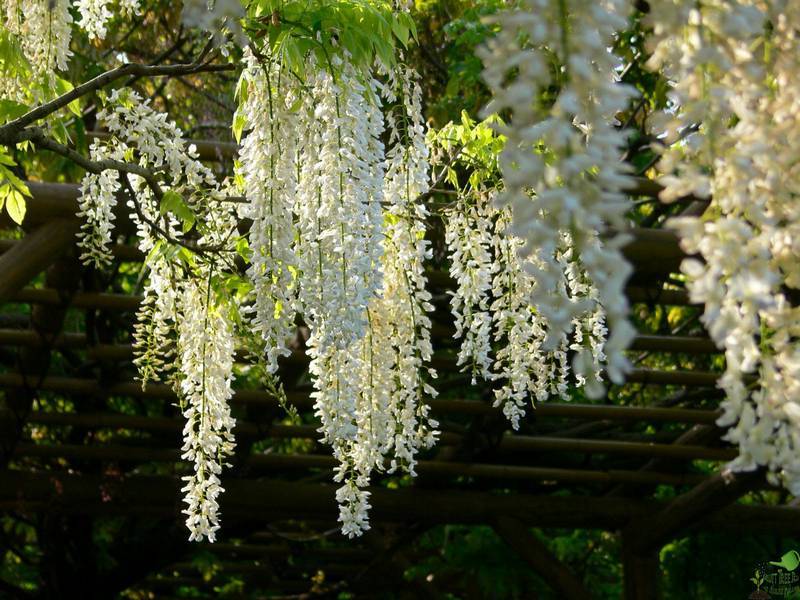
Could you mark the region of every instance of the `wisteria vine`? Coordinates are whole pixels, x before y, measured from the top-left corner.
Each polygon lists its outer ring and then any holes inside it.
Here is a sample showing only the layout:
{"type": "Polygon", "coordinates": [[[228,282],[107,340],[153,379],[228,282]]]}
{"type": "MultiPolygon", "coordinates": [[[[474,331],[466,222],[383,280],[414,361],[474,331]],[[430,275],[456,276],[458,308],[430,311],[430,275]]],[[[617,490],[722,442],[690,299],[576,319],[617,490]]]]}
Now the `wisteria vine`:
{"type": "MultiPolygon", "coordinates": [[[[448,177],[456,196],[441,212],[450,275],[457,283],[449,302],[460,344],[456,362],[473,377],[493,382],[495,401],[516,430],[532,401],[569,397],[574,384],[594,399],[605,394],[604,379],[620,384],[631,367],[624,352],[633,337],[624,288],[631,269],[620,251],[627,239],[631,167],[622,159],[627,133],[615,119],[637,94],[620,80],[620,61],[611,49],[633,10],[628,0],[522,0],[493,18],[496,35],[479,51],[492,100],[485,110],[486,122],[428,132],[418,74],[402,58],[414,28],[405,6],[357,7],[358,20],[341,13],[341,27],[330,32],[304,25],[301,12],[286,15],[230,2],[185,2],[186,24],[225,28],[211,39],[244,37],[246,19],[274,28],[244,47],[233,130],[241,145],[233,179],[222,179],[201,162],[179,128],[138,93],[124,86],[99,96],[98,122],[109,134],[90,145],[79,201],[81,259],[101,270],[112,262],[118,216],[128,214],[145,260],[144,297],[132,335],[141,384],[162,380],[174,386],[185,421],[182,457],[193,465],[183,488],[190,539],[214,541],[220,525],[221,472],[235,452],[231,399],[238,339],[255,335],[268,377],[277,376],[283,358],[298,350],[306,352],[320,440],[333,448],[342,533],[351,537],[369,530],[370,486],[376,473],[415,473],[419,453],[435,444],[439,432],[426,401],[435,396],[431,337],[433,304],[425,268],[432,255],[428,228],[436,169],[448,177]],[[479,139],[489,140],[491,158],[461,186],[451,163],[470,153],[479,139]],[[346,28],[359,26],[378,30],[369,45],[346,28]]],[[[703,322],[726,357],[722,425],[741,452],[731,470],[768,469],[770,480],[800,494],[800,328],[800,309],[792,305],[800,285],[800,146],[800,44],[800,4],[791,0],[662,0],[650,3],[650,66],[671,80],[670,105],[662,116],[656,147],[666,203],[690,194],[709,201],[704,215],[672,220],[691,258],[682,267],[693,301],[704,304],[703,322]]],[[[74,26],[96,43],[107,36],[112,19],[139,14],[140,0],[9,0],[0,16],[3,35],[12,40],[0,79],[2,98],[24,107],[45,102],[64,90],[74,26]]],[[[72,157],[64,145],[48,147],[72,157]]]]}

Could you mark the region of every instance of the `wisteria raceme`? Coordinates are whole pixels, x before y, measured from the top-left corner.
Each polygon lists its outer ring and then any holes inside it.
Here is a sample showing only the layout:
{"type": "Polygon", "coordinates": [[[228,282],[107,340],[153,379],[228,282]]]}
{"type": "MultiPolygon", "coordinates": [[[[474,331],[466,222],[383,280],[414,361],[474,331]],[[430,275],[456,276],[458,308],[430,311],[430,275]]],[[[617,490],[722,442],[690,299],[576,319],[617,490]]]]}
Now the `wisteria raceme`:
{"type": "Polygon", "coordinates": [[[404,127],[400,131],[396,119],[389,119],[391,148],[387,153],[388,166],[383,187],[384,198],[387,208],[384,248],[382,259],[383,282],[378,309],[389,328],[389,337],[395,356],[390,409],[394,425],[391,445],[395,448],[389,471],[401,468],[413,475],[418,451],[432,446],[436,440],[438,423],[429,417],[429,408],[423,399],[437,395],[429,381],[437,377],[436,371],[428,365],[432,355],[430,312],[434,310],[423,263],[431,257],[430,242],[426,239],[426,221],[429,215],[427,208],[419,199],[430,187],[429,152],[426,143],[426,131],[421,108],[421,92],[416,73],[407,65],[401,65],[390,77],[390,81],[384,93],[388,102],[396,102],[404,127]]]}
{"type": "Polygon", "coordinates": [[[445,240],[451,253],[450,275],[456,282],[456,290],[451,293],[451,308],[455,318],[455,336],[462,339],[457,362],[461,365],[469,364],[475,384],[475,375],[491,380],[491,347],[492,317],[489,307],[494,266],[491,253],[493,225],[491,219],[492,212],[487,203],[479,201],[472,203],[466,203],[451,211],[447,217],[445,240]]]}
{"type": "Polygon", "coordinates": [[[372,236],[376,226],[369,221],[382,218],[380,210],[380,189],[372,187],[382,179],[369,173],[370,165],[367,161],[370,116],[367,111],[379,108],[364,101],[362,84],[356,81],[353,72],[339,59],[336,65],[344,67],[334,74],[322,69],[315,73],[313,103],[304,112],[308,119],[308,132],[299,161],[301,165],[299,193],[297,204],[300,232],[297,252],[300,268],[306,276],[300,281],[299,298],[311,330],[307,346],[314,385],[315,413],[320,418],[322,439],[334,446],[334,454],[344,466],[353,462],[347,451],[353,444],[358,434],[356,401],[361,384],[358,345],[365,336],[367,324],[367,305],[377,290],[377,261],[374,253],[381,249],[372,236]]]}
{"type": "MultiPolygon", "coordinates": [[[[127,94],[114,92],[108,102],[112,109],[100,112],[99,117],[116,139],[105,144],[119,144],[120,139],[136,149],[140,164],[162,173],[172,191],[180,190],[187,205],[204,225],[204,234],[199,241],[219,248],[220,252],[226,251],[225,242],[230,240],[236,222],[230,206],[221,201],[225,197],[212,172],[198,160],[195,148],[184,141],[181,131],[162,114],[157,112],[133,93],[127,94]]],[[[162,233],[154,230],[154,224],[160,221],[162,230],[173,240],[180,242],[184,236],[182,225],[173,213],[163,214],[158,200],[141,177],[129,177],[137,199],[128,201],[131,219],[137,228],[139,250],[149,257],[150,277],[145,287],[145,300],[140,308],[134,336],[135,363],[139,369],[143,386],[150,380],[158,381],[161,372],[170,376],[172,348],[170,337],[181,317],[177,301],[182,291],[182,276],[165,254],[153,252],[162,233]]]]}
{"type": "Polygon", "coordinates": [[[184,430],[183,458],[192,461],[194,474],[184,478],[190,540],[213,539],[219,527],[217,497],[222,491],[219,478],[223,461],[233,450],[232,420],[227,402],[231,394],[234,345],[230,311],[239,309],[211,294],[212,264],[190,261],[177,265],[173,253],[164,252],[166,241],[178,250],[186,243],[186,214],[181,219],[161,204],[170,192],[199,223],[198,247],[213,247],[221,263],[232,254],[231,241],[236,225],[235,216],[212,172],[197,159],[196,150],[184,141],[180,129],[131,90],[116,90],[109,97],[106,108],[98,113],[98,119],[109,131],[110,139],[94,142],[90,154],[93,160],[111,159],[121,162],[135,160],[135,165],[160,181],[156,188],[143,175],[107,170],[86,175],[81,187],[80,215],[86,220],[79,237],[83,260],[101,267],[111,259],[110,246],[117,194],[123,185],[131,195],[128,200],[131,219],[137,229],[139,250],[147,256],[148,275],[134,331],[134,360],[143,384],[167,376],[176,386],[187,421],[184,430]]]}
{"type": "Polygon", "coordinates": [[[236,421],[231,416],[228,402],[232,394],[231,384],[233,367],[234,347],[233,327],[227,313],[231,308],[217,299],[209,281],[188,280],[185,284],[181,300],[183,314],[179,324],[180,372],[179,378],[183,415],[186,420],[182,458],[193,463],[193,474],[183,477],[187,517],[186,524],[190,531],[190,541],[214,541],[219,528],[218,497],[224,490],[221,486],[220,475],[226,458],[232,455],[235,445],[232,431],[236,421]]]}
{"type": "Polygon", "coordinates": [[[277,369],[277,359],[290,353],[286,341],[294,335],[297,298],[296,280],[297,260],[294,249],[295,234],[293,209],[296,185],[297,123],[293,113],[289,110],[300,90],[293,88],[294,79],[281,72],[279,65],[274,60],[262,65],[248,52],[248,67],[244,74],[247,97],[242,109],[247,123],[247,133],[242,142],[240,153],[240,173],[248,202],[240,211],[240,216],[252,219],[248,237],[251,254],[248,276],[253,283],[254,301],[251,311],[253,325],[261,334],[267,351],[267,368],[274,373],[277,369]]]}
{"type": "MultiPolygon", "coordinates": [[[[548,348],[545,343],[550,337],[547,322],[530,303],[538,283],[525,267],[526,263],[537,259],[536,255],[521,256],[519,250],[525,245],[522,240],[507,231],[510,223],[510,208],[496,209],[484,191],[472,195],[449,212],[446,238],[451,254],[451,276],[457,281],[457,290],[452,294],[451,307],[457,328],[456,337],[463,337],[458,364],[481,365],[473,374],[495,382],[495,406],[501,407],[515,430],[532,399],[543,401],[554,395],[567,400],[571,370],[577,385],[591,393],[591,386],[601,386],[606,332],[603,309],[595,302],[593,309],[575,317],[571,335],[558,331],[556,348],[548,348]],[[568,362],[569,351],[576,353],[572,370],[568,362]]],[[[562,271],[557,287],[568,303],[583,303],[587,299],[596,300],[596,292],[574,254],[570,236],[564,233],[554,258],[562,271]]]]}
{"type": "Polygon", "coordinates": [[[119,0],[115,4],[114,0],[76,0],[75,4],[80,16],[78,24],[87,34],[90,39],[105,39],[107,32],[107,23],[114,15],[115,10],[126,16],[140,14],[140,0],[119,0]]]}
{"type": "MultiPolygon", "coordinates": [[[[78,246],[82,251],[80,257],[82,261],[101,267],[110,263],[112,259],[110,248],[115,217],[114,210],[117,205],[117,194],[121,186],[119,173],[115,170],[107,169],[98,174],[88,172],[81,184],[81,195],[79,199],[79,215],[83,220],[78,238],[78,246]]],[[[121,161],[128,149],[124,143],[113,148],[96,142],[90,148],[90,157],[94,160],[111,159],[121,161]]]]}
{"type": "Polygon", "coordinates": [[[626,227],[624,215],[630,204],[622,191],[628,183],[627,169],[620,159],[625,138],[612,124],[614,114],[625,107],[635,92],[614,80],[619,61],[610,51],[615,33],[624,28],[631,3],[624,0],[558,2],[547,0],[527,0],[516,10],[509,11],[496,18],[502,30],[480,53],[485,65],[484,76],[494,96],[486,112],[511,111],[511,123],[499,129],[508,139],[501,157],[504,188],[497,201],[512,208],[513,221],[510,231],[526,241],[525,254],[535,253],[539,259],[525,264],[537,281],[532,302],[549,324],[548,349],[558,346],[561,333],[569,333],[577,316],[592,309],[593,299],[570,303],[558,289],[562,271],[555,259],[561,232],[568,231],[607,316],[611,332],[605,347],[607,372],[611,381],[620,383],[629,366],[623,352],[633,337],[634,330],[628,321],[624,284],[631,271],[619,249],[627,238],[619,235],[600,244],[595,234],[626,227]],[[549,60],[554,53],[563,66],[559,75],[560,92],[551,107],[542,108],[531,100],[553,84],[554,71],[549,60]],[[536,148],[542,145],[547,149],[548,158],[536,148]],[[508,74],[516,70],[518,74],[509,80],[508,74]]]}
{"type": "Polygon", "coordinates": [[[726,393],[720,425],[730,427],[725,437],[739,446],[740,456],[729,465],[734,471],[767,467],[771,481],[784,483],[794,495],[800,493],[800,445],[796,433],[800,420],[800,331],[797,326],[800,309],[791,305],[786,296],[786,287],[797,289],[800,259],[797,193],[800,188],[800,172],[794,159],[800,150],[797,108],[800,104],[800,83],[796,80],[800,61],[800,6],[793,2],[705,2],[701,4],[677,1],[654,4],[652,18],[657,36],[650,67],[664,69],[675,82],[671,93],[678,110],[664,117],[665,140],[672,143],[661,155],[663,200],[670,201],[688,193],[711,198],[710,218],[683,217],[672,222],[681,236],[684,249],[703,258],[686,260],[683,266],[692,300],[706,305],[702,318],[715,343],[725,350],[726,370],[719,383],[726,393]],[[758,373],[756,385],[746,383],[747,375],[758,373]]]}
{"type": "MultiPolygon", "coordinates": [[[[20,47],[35,78],[40,79],[49,87],[53,86],[57,72],[66,70],[72,53],[70,47],[72,19],[69,0],[8,0],[0,16],[0,25],[4,25],[9,32],[18,39],[20,47]]],[[[0,76],[0,97],[25,102],[27,93],[38,93],[22,75],[12,73],[6,64],[0,76]]]]}

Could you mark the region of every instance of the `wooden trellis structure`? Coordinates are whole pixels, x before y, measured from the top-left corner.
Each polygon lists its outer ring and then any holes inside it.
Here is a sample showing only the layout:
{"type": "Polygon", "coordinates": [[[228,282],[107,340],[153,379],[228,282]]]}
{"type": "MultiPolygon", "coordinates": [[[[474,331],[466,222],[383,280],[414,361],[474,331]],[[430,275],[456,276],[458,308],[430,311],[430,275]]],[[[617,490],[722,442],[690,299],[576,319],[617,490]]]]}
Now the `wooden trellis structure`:
{"type": "MultiPolygon", "coordinates": [[[[437,304],[434,329],[439,388],[450,391],[430,404],[443,429],[440,444],[419,462],[419,478],[391,489],[377,484],[372,491],[371,534],[350,542],[335,533],[337,510],[330,474],[335,461],[317,444],[314,424],[283,424],[284,411],[273,396],[259,389],[238,389],[234,397],[238,454],[224,478],[222,543],[201,547],[222,557],[222,573],[235,573],[268,594],[323,593],[338,590],[404,590],[405,547],[430,526],[446,523],[490,524],[504,541],[565,598],[591,598],[591,592],[529,532],[530,528],[592,528],[621,532],[626,598],[648,600],[657,596],[658,551],[666,541],[694,529],[800,534],[800,508],[736,503],[743,493],[768,486],[759,472],[725,479],[697,467],[700,461],[722,465],[737,453],[721,441],[718,418],[718,351],[706,336],[641,331],[632,348],[634,358],[674,355],[673,363],[689,365],[680,371],[637,367],[625,386],[600,403],[548,401],[529,411],[519,432],[514,434],[483,388],[475,390],[456,368],[446,292],[451,283],[444,272],[429,273],[437,304]],[[669,503],[653,498],[658,486],[673,486],[676,496],[669,503]]],[[[128,589],[168,596],[181,584],[210,589],[215,579],[202,579],[188,557],[198,548],[185,542],[181,511],[179,442],[182,423],[169,386],[149,385],[145,391],[135,382],[128,334],[139,297],[119,292],[117,272],[130,272],[143,258],[132,244],[115,245],[116,270],[104,277],[79,266],[75,251],[77,185],[32,182],[23,236],[1,219],[5,234],[0,243],[0,425],[3,465],[0,474],[0,511],[36,517],[50,527],[47,552],[78,553],[94,517],[113,515],[125,517],[137,532],[117,548],[120,568],[103,577],[91,572],[92,559],[49,569],[46,583],[57,597],[91,580],[98,598],[128,589]],[[122,412],[119,398],[133,399],[122,412]]],[[[636,268],[627,291],[636,311],[650,312],[678,305],[694,312],[686,293],[670,279],[683,257],[674,235],[664,230],[637,230],[625,252],[636,268]]],[[[303,414],[312,407],[302,376],[307,360],[300,349],[282,363],[289,401],[303,414]]],[[[234,150],[230,144],[197,143],[204,160],[228,159],[234,150]]],[[[440,597],[440,582],[416,583],[411,596],[440,597]]],[[[655,196],[658,186],[643,180],[631,194],[655,196]]],[[[121,235],[133,234],[121,210],[117,222],[121,235]]]]}

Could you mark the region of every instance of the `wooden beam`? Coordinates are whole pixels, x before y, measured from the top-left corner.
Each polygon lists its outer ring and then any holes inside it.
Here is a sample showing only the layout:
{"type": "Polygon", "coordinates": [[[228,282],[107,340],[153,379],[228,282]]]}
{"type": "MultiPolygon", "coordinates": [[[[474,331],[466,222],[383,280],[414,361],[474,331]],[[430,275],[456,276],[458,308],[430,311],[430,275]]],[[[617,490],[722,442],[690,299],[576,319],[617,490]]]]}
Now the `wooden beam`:
{"type": "MultiPolygon", "coordinates": [[[[587,528],[617,530],[636,519],[646,519],[663,508],[663,503],[649,500],[582,496],[535,496],[527,494],[496,494],[459,489],[450,491],[403,488],[394,490],[372,486],[370,501],[372,505],[371,515],[375,522],[406,523],[491,523],[499,514],[516,518],[530,527],[587,528]]],[[[0,510],[47,510],[55,513],[78,514],[146,515],[183,519],[180,489],[183,484],[178,477],[137,475],[115,476],[80,475],[72,473],[0,470],[0,510]]],[[[283,519],[320,519],[335,523],[338,513],[335,497],[336,485],[264,480],[246,480],[228,477],[224,481],[225,493],[220,497],[223,515],[254,519],[263,523],[283,519]]],[[[800,508],[734,505],[719,510],[699,525],[712,530],[765,533],[773,531],[786,535],[800,535],[800,508]]]]}
{"type": "Polygon", "coordinates": [[[659,561],[659,554],[657,550],[643,550],[632,544],[627,534],[623,532],[622,539],[622,560],[624,584],[624,600],[660,600],[660,585],[661,575],[659,561]]]}
{"type": "Polygon", "coordinates": [[[656,551],[667,542],[721,509],[735,502],[738,498],[763,482],[764,476],[761,470],[751,472],[728,474],[717,474],[685,493],[672,500],[665,508],[643,520],[632,522],[623,534],[628,539],[631,551],[635,554],[646,554],[651,551],[656,551]]]}
{"type": "MultiPolygon", "coordinates": [[[[722,412],[715,410],[603,405],[557,402],[543,402],[531,411],[533,417],[628,421],[646,421],[714,424],[722,412]]],[[[38,383],[38,390],[66,393],[93,395],[104,397],[119,395],[136,397],[159,398],[175,401],[176,397],[172,387],[164,384],[149,384],[144,390],[138,382],[102,383],[96,380],[54,376],[45,378],[38,383]]],[[[487,402],[467,400],[437,398],[427,401],[434,411],[441,414],[448,413],[466,415],[497,415],[501,411],[487,402]]],[[[258,390],[235,390],[231,400],[232,404],[248,404],[278,406],[278,401],[272,394],[258,390]]],[[[0,377],[0,388],[12,388],[25,386],[25,379],[18,373],[2,373],[0,377]]],[[[290,402],[301,409],[311,409],[314,403],[306,392],[288,392],[287,396],[290,402]]]]}
{"type": "MultiPolygon", "coordinates": [[[[540,482],[593,483],[607,484],[624,483],[683,485],[705,481],[706,475],[630,471],[624,470],[576,469],[496,464],[451,462],[432,460],[419,460],[415,470],[422,475],[437,475],[443,477],[465,477],[485,479],[540,482]]],[[[75,461],[128,462],[159,462],[176,463],[181,462],[179,449],[128,446],[19,443],[16,448],[15,457],[63,458],[75,461]]],[[[250,471],[261,472],[280,470],[332,469],[339,464],[333,456],[325,454],[255,454],[240,458],[250,471]]]]}
{"type": "MultiPolygon", "coordinates": [[[[647,274],[668,272],[676,269],[686,255],[679,246],[677,234],[673,231],[662,229],[633,228],[627,231],[632,237],[631,243],[622,248],[623,255],[647,274]]],[[[26,182],[33,196],[28,199],[28,217],[33,224],[59,217],[71,217],[77,213],[80,192],[78,184],[30,182],[26,182]]],[[[133,229],[125,202],[119,201],[119,210],[115,224],[119,230],[129,232],[133,229]]],[[[443,273],[438,279],[449,279],[448,275],[443,273]]]]}
{"type": "Polygon", "coordinates": [[[62,257],[65,250],[73,245],[76,233],[79,227],[78,221],[74,219],[58,219],[42,225],[32,232],[28,234],[0,257],[0,302],[6,301],[30,282],[33,278],[62,257]]]}
{"type": "MultiPolygon", "coordinates": [[[[46,342],[34,332],[9,329],[0,329],[0,345],[9,345],[33,347],[46,345],[53,348],[65,347],[76,348],[86,348],[91,357],[110,361],[127,361],[133,359],[133,348],[131,344],[114,344],[90,345],[84,334],[66,332],[54,340],[46,342]]],[[[626,378],[626,383],[636,383],[644,385],[668,385],[715,388],[720,375],[714,372],[652,369],[637,368],[631,371],[626,378]]],[[[460,368],[456,363],[456,359],[452,352],[438,351],[431,357],[430,365],[442,372],[459,372],[460,368]]],[[[282,361],[284,364],[305,365],[309,362],[308,356],[303,351],[294,351],[282,361]]],[[[754,376],[746,376],[745,380],[749,382],[755,380],[754,376]]]]}
{"type": "MultiPolygon", "coordinates": [[[[669,458],[675,460],[731,460],[739,454],[735,448],[723,448],[694,445],[645,442],[524,435],[508,433],[499,440],[494,449],[502,453],[540,452],[545,451],[669,458]]],[[[28,421],[53,426],[74,426],[89,429],[126,429],[175,434],[182,431],[184,424],[183,419],[106,413],[71,413],[35,411],[28,416],[28,421]]],[[[273,425],[265,429],[253,423],[237,419],[235,435],[248,437],[297,438],[315,439],[319,436],[316,425],[291,426],[287,425],[273,425]]],[[[463,443],[463,435],[443,431],[439,440],[439,445],[458,445],[463,443]]]]}
{"type": "Polygon", "coordinates": [[[516,519],[501,515],[492,524],[494,530],[503,541],[510,547],[544,579],[547,584],[557,593],[559,597],[568,600],[590,600],[593,596],[572,571],[552,554],[543,543],[528,531],[524,523],[516,519]]]}

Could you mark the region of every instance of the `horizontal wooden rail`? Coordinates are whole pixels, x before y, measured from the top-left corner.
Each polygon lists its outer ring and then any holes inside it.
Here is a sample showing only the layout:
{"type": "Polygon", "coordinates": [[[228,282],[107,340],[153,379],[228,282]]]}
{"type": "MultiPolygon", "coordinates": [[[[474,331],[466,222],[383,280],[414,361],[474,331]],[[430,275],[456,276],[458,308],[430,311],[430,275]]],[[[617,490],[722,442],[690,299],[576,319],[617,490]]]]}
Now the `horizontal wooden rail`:
{"type": "MultiPolygon", "coordinates": [[[[523,435],[510,433],[502,436],[495,448],[499,452],[517,453],[549,451],[669,458],[692,460],[731,460],[738,455],[734,448],[720,448],[691,445],[678,445],[650,442],[641,442],[523,435]]],[[[28,416],[28,421],[53,426],[74,426],[89,429],[121,429],[177,434],[182,431],[184,423],[182,419],[103,413],[70,413],[35,411],[28,416]]],[[[262,428],[253,423],[237,420],[234,432],[237,436],[270,438],[297,438],[316,439],[320,436],[315,425],[275,425],[262,428]]],[[[445,431],[440,435],[440,445],[456,445],[462,443],[463,436],[445,431]]]]}
{"type": "MultiPolygon", "coordinates": [[[[52,340],[46,341],[36,333],[28,330],[1,329],[0,334],[0,346],[43,347],[58,349],[85,349],[89,357],[96,360],[117,361],[130,361],[133,357],[133,347],[129,344],[101,344],[89,345],[84,335],[76,333],[64,333],[52,340]]],[[[632,370],[627,376],[626,382],[647,385],[669,385],[699,387],[716,387],[720,374],[700,371],[671,371],[641,368],[632,370]]],[[[457,372],[463,370],[457,366],[455,357],[451,353],[443,352],[435,352],[431,360],[431,365],[442,372],[457,372]]],[[[304,352],[296,351],[282,359],[283,364],[302,366],[310,362],[308,357],[304,352]]],[[[690,347],[696,340],[685,338],[674,343],[690,347]]],[[[246,360],[245,356],[238,356],[239,360],[246,360]]],[[[647,342],[652,346],[652,338],[647,342]]]]}
{"type": "MultiPolygon", "coordinates": [[[[671,408],[601,405],[555,402],[543,402],[530,412],[533,417],[556,417],[561,418],[621,421],[650,421],[707,424],[714,424],[720,415],[721,411],[678,408],[671,408]]],[[[159,398],[173,401],[177,399],[171,386],[160,384],[149,384],[145,390],[137,382],[102,384],[96,380],[62,377],[46,377],[40,382],[26,381],[19,373],[0,374],[0,388],[18,388],[35,383],[38,390],[99,397],[120,396],[159,398]]],[[[435,412],[442,414],[483,415],[497,414],[501,411],[487,402],[435,398],[427,402],[435,412]]],[[[231,402],[235,404],[251,404],[278,407],[278,400],[268,392],[253,390],[235,390],[231,402]]],[[[291,392],[286,395],[290,403],[304,410],[313,408],[313,401],[306,392],[291,392]]]]}
{"type": "MultiPolygon", "coordinates": [[[[28,422],[61,427],[76,427],[94,430],[98,429],[131,430],[159,433],[181,434],[185,421],[176,418],[106,413],[74,413],[33,411],[26,417],[28,422]]],[[[267,438],[318,439],[320,436],[317,425],[266,425],[262,427],[255,423],[237,420],[235,431],[237,436],[267,438]]]]}
{"type": "MultiPolygon", "coordinates": [[[[46,342],[34,330],[0,329],[0,345],[27,347],[40,347],[46,344],[57,349],[62,347],[74,349],[85,348],[99,358],[128,360],[132,357],[133,349],[129,344],[99,345],[90,345],[84,334],[67,332],[62,334],[54,340],[46,342]]],[[[662,336],[639,334],[634,339],[630,350],[642,350],[669,353],[704,354],[712,354],[720,352],[709,338],[682,336],[662,336]]],[[[112,302],[123,305],[125,296],[114,296],[103,294],[92,294],[91,301],[112,302]]],[[[441,367],[453,369],[455,365],[451,357],[439,354],[437,358],[441,367]]],[[[303,353],[290,357],[292,363],[304,363],[307,359],[303,353]]],[[[79,298],[81,304],[73,297],[70,304],[74,306],[81,306],[83,298],[79,298]]]]}
{"type": "Polygon", "coordinates": [[[0,256],[0,302],[6,301],[39,274],[61,257],[72,244],[79,227],[79,221],[73,217],[64,219],[58,219],[45,223],[32,232],[28,234],[6,252],[0,256]]]}
{"type": "MultiPolygon", "coordinates": [[[[657,501],[633,498],[572,495],[497,494],[467,490],[447,491],[412,488],[388,489],[381,487],[371,487],[372,523],[449,523],[453,524],[490,523],[499,515],[515,517],[530,527],[583,528],[618,530],[635,519],[655,514],[666,505],[657,501]]],[[[122,477],[6,470],[0,472],[0,510],[47,511],[51,514],[106,514],[141,515],[182,518],[183,505],[180,490],[183,484],[178,477],[134,475],[122,477]]],[[[266,519],[320,519],[335,523],[338,513],[334,485],[268,480],[245,480],[229,477],[225,479],[225,492],[221,497],[221,510],[227,518],[251,518],[262,522],[266,519]]],[[[694,527],[715,530],[800,535],[800,508],[784,506],[731,505],[715,512],[694,527]]]]}
{"type": "MultiPolygon", "coordinates": [[[[120,310],[136,310],[143,297],[125,294],[86,292],[78,292],[71,297],[71,304],[76,307],[87,309],[120,310]]],[[[638,287],[627,287],[626,292],[630,302],[657,305],[674,305],[685,306],[690,304],[687,292],[680,290],[667,290],[649,289],[638,287]]],[[[9,300],[15,302],[48,305],[62,305],[62,299],[56,289],[24,288],[12,295],[9,300]]]]}
{"type": "MultiPolygon", "coordinates": [[[[506,480],[555,481],[577,483],[622,483],[678,485],[697,484],[707,479],[706,475],[690,473],[664,473],[641,471],[560,468],[419,460],[416,469],[419,474],[506,480]]],[[[27,443],[19,443],[15,449],[15,457],[61,458],[76,460],[120,462],[163,462],[176,463],[181,462],[179,449],[99,445],[74,445],[68,444],[50,445],[27,443]]],[[[254,454],[241,459],[248,469],[256,471],[276,470],[333,469],[338,463],[333,456],[312,454],[254,454]]]]}

